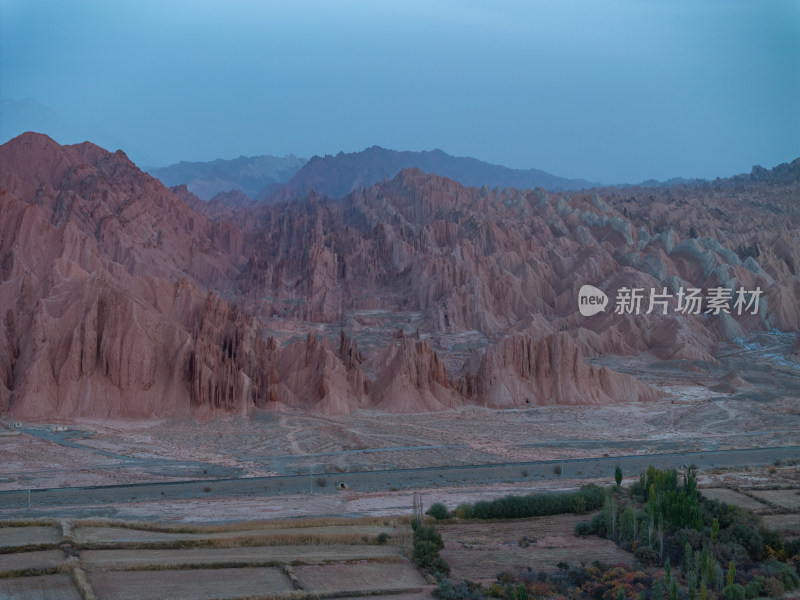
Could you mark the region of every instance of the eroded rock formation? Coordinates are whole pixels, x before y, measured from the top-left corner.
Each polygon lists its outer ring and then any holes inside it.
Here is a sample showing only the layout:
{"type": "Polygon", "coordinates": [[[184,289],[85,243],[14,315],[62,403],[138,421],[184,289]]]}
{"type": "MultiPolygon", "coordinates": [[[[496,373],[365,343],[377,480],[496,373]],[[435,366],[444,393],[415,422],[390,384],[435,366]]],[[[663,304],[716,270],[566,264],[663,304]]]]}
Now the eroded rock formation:
{"type": "Polygon", "coordinates": [[[63,147],[42,135],[26,134],[0,148],[0,411],[31,418],[197,416],[288,407],[341,415],[362,407],[394,412],[442,410],[470,403],[500,408],[547,404],[590,404],[653,399],[656,392],[631,377],[588,363],[603,355],[649,353],[654,359],[713,361],[717,343],[737,343],[752,330],[800,331],[800,212],[797,206],[800,163],[710,184],[659,189],[615,189],[555,195],[539,190],[468,188],[446,178],[406,169],[392,179],[333,201],[311,194],[304,200],[271,205],[245,203],[232,197],[207,204],[182,187],[170,190],[136,168],[122,152],[110,153],[90,144],[63,147]],[[758,310],[742,312],[685,314],[673,309],[680,289],[721,287],[763,291],[758,310]],[[577,292],[587,282],[609,293],[607,311],[588,318],[578,313],[577,292]],[[615,312],[615,295],[622,288],[641,288],[645,295],[639,311],[615,312]],[[671,310],[647,312],[650,289],[670,294],[671,310]]]}

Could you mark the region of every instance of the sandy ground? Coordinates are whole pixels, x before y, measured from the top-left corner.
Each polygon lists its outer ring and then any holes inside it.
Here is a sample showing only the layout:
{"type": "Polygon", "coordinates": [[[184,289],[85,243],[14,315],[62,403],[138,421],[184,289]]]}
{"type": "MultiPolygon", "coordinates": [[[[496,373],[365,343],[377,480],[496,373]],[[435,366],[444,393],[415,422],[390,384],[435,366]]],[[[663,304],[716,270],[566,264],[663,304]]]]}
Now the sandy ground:
{"type": "Polygon", "coordinates": [[[399,415],[362,411],[346,417],[331,418],[298,413],[263,413],[250,418],[228,416],[204,423],[190,421],[146,423],[136,422],[70,424],[70,431],[55,433],[40,424],[24,424],[17,436],[0,436],[0,490],[121,484],[161,481],[341,472],[640,454],[702,450],[800,445],[800,398],[784,398],[766,403],[735,398],[707,398],[708,390],[701,386],[669,386],[671,395],[654,403],[585,407],[539,407],[528,410],[498,411],[469,407],[443,413],[399,415]]]}

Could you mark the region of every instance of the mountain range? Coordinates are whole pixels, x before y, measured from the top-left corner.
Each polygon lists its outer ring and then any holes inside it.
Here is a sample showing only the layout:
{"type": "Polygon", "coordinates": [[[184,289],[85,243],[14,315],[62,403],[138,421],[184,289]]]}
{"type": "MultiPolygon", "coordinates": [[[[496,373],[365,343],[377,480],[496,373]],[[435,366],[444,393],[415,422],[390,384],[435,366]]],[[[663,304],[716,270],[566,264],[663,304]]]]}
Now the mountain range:
{"type": "Polygon", "coordinates": [[[281,158],[265,156],[188,163],[182,162],[167,167],[147,169],[149,173],[158,178],[168,187],[186,185],[188,190],[203,200],[210,200],[216,195],[238,189],[254,200],[272,202],[290,199],[301,199],[311,192],[333,199],[340,199],[352,191],[390,179],[403,169],[413,168],[447,177],[467,186],[534,188],[539,187],[554,191],[583,189],[599,185],[580,179],[569,179],[558,177],[536,169],[521,170],[490,164],[470,157],[454,157],[440,150],[418,152],[389,150],[378,146],[373,146],[360,152],[312,157],[309,161],[291,156],[281,158]]]}
{"type": "Polygon", "coordinates": [[[417,168],[426,173],[434,173],[471,187],[516,187],[522,189],[543,188],[552,191],[575,190],[593,187],[597,185],[582,179],[566,179],[535,169],[521,170],[490,164],[470,157],[454,157],[440,150],[417,152],[389,150],[378,146],[373,146],[360,152],[312,157],[288,182],[285,188],[277,194],[271,190],[265,190],[256,196],[256,200],[302,198],[312,191],[329,198],[340,199],[352,191],[370,186],[393,177],[403,169],[417,168]]]}
{"type": "Polygon", "coordinates": [[[26,133],[0,146],[0,411],[18,418],[112,418],[195,417],[291,408],[341,415],[362,408],[400,413],[441,410],[469,404],[495,408],[653,400],[659,391],[634,377],[589,363],[590,357],[645,355],[656,361],[713,361],[719,344],[739,343],[752,329],[800,332],[800,161],[701,185],[664,188],[612,188],[554,193],[540,189],[468,187],[447,177],[407,168],[375,184],[356,187],[339,201],[311,191],[304,198],[245,204],[205,203],[184,187],[170,189],[135,166],[122,151],[112,153],[90,143],[62,146],[42,134],[26,133]],[[588,283],[611,295],[624,287],[678,293],[679,288],[764,290],[755,313],[627,313],[610,310],[585,318],[578,310],[578,293],[588,283]]]}

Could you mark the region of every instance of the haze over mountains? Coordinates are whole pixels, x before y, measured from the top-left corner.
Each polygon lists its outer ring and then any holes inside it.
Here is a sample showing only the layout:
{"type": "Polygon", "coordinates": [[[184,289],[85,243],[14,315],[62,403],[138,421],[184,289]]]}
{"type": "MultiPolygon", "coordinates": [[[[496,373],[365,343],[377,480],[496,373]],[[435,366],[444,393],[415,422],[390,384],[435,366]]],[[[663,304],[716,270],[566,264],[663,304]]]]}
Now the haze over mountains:
{"type": "Polygon", "coordinates": [[[243,191],[249,198],[255,198],[260,192],[277,191],[301,168],[306,164],[308,160],[290,155],[279,157],[263,155],[251,157],[242,156],[229,160],[219,159],[207,162],[182,162],[162,168],[149,168],[148,172],[169,187],[185,184],[188,190],[204,201],[208,201],[218,194],[236,190],[243,191]]]}
{"type": "MultiPolygon", "coordinates": [[[[519,170],[491,164],[472,158],[451,156],[441,150],[417,152],[389,150],[378,146],[373,146],[360,152],[346,154],[341,152],[335,156],[314,157],[290,179],[281,197],[303,197],[313,190],[320,195],[338,199],[357,189],[367,187],[393,177],[402,169],[417,168],[426,173],[434,173],[454,180],[466,186],[475,186],[533,188],[539,187],[554,191],[584,189],[596,185],[584,180],[573,180],[555,176],[536,169],[519,170]]],[[[256,199],[266,199],[269,194],[261,193],[256,199]]]]}
{"type": "Polygon", "coordinates": [[[712,361],[720,344],[737,343],[751,330],[800,331],[800,161],[700,186],[555,193],[538,190],[474,188],[414,168],[333,201],[312,193],[301,200],[236,207],[203,203],[184,188],[171,191],[132,164],[122,152],[111,153],[89,143],[63,147],[43,135],[29,133],[0,146],[0,369],[0,411],[26,418],[196,416],[292,407],[342,415],[360,407],[402,412],[437,410],[469,404],[497,407],[649,400],[658,392],[628,375],[589,365],[590,357],[647,353],[653,360],[712,361]],[[610,310],[587,319],[578,313],[577,292],[587,282],[610,294],[626,286],[677,292],[680,287],[761,289],[764,293],[757,314],[616,314],[610,310]]]}
{"type": "Polygon", "coordinates": [[[558,177],[536,169],[520,170],[490,164],[470,157],[454,157],[440,150],[418,152],[398,151],[373,146],[360,152],[312,157],[309,161],[291,156],[280,158],[264,156],[191,163],[184,163],[148,170],[150,174],[158,178],[167,186],[186,185],[189,191],[204,200],[211,200],[216,194],[238,189],[255,201],[273,201],[304,198],[312,190],[320,195],[339,200],[352,191],[392,178],[402,169],[413,168],[447,177],[468,186],[535,188],[540,187],[553,191],[585,189],[598,185],[581,179],[569,179],[558,177]]]}

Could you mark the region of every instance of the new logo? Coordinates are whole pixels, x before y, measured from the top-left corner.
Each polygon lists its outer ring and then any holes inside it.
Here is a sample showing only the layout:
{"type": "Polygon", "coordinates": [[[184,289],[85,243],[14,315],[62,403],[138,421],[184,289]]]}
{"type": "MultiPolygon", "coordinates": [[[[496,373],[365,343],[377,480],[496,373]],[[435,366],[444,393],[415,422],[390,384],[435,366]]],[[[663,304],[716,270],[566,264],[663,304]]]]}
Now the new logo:
{"type": "Polygon", "coordinates": [[[579,310],[582,315],[588,317],[604,311],[608,303],[608,297],[603,291],[591,285],[584,285],[580,288],[578,296],[579,310]]]}

